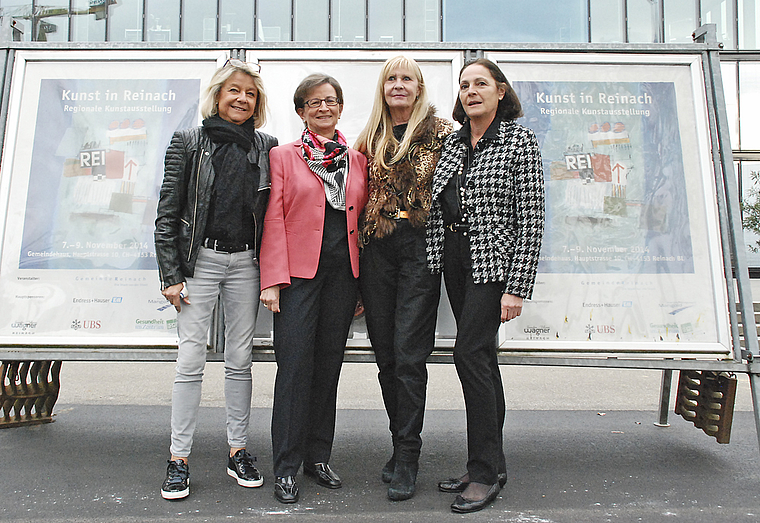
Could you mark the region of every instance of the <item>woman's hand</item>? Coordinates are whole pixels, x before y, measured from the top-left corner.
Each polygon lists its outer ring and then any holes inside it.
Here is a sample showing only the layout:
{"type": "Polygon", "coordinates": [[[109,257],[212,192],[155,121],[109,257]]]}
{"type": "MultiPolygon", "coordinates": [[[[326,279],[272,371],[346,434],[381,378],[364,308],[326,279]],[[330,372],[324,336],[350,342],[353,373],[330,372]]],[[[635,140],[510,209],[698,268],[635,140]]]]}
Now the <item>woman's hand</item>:
{"type": "Polygon", "coordinates": [[[190,305],[190,301],[184,283],[177,283],[179,284],[172,285],[162,290],[162,293],[167,300],[174,306],[177,312],[180,312],[182,301],[190,305]]]}
{"type": "Polygon", "coordinates": [[[523,298],[509,294],[503,294],[500,301],[501,305],[501,322],[503,323],[515,318],[521,314],[523,303],[523,298]]]}
{"type": "Polygon", "coordinates": [[[280,294],[280,287],[276,285],[262,290],[260,296],[260,300],[271,312],[276,313],[280,312],[279,300],[280,294]]]}

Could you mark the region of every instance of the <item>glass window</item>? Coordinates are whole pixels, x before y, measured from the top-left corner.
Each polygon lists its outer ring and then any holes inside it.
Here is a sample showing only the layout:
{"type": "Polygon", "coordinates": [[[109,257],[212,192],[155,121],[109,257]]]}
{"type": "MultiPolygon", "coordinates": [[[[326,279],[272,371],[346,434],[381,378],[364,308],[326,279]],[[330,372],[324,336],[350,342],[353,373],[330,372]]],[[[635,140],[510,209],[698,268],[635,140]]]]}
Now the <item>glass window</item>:
{"type": "Polygon", "coordinates": [[[258,0],[257,23],[257,39],[260,41],[289,41],[291,38],[291,21],[290,2],[284,2],[280,0],[258,0]]]}
{"type": "Polygon", "coordinates": [[[431,42],[435,42],[440,41],[440,5],[439,0],[406,0],[406,41],[431,42]]]}
{"type": "Polygon", "coordinates": [[[757,0],[739,0],[739,14],[738,18],[739,24],[739,49],[760,49],[760,7],[757,3],[757,0]]]}
{"type": "Polygon", "coordinates": [[[120,42],[139,42],[143,40],[142,28],[143,20],[143,0],[121,0],[120,2],[109,5],[109,41],[120,42]]]}
{"type": "Polygon", "coordinates": [[[597,42],[601,43],[612,42],[625,42],[625,37],[624,33],[625,23],[623,0],[592,0],[590,17],[591,23],[591,42],[597,42]]]}
{"type": "Polygon", "coordinates": [[[332,40],[341,42],[365,41],[365,3],[352,0],[332,0],[332,40]]]}
{"type": "Polygon", "coordinates": [[[745,150],[760,150],[760,116],[760,63],[741,62],[739,65],[739,88],[740,94],[739,105],[740,129],[741,129],[740,140],[741,148],[745,150]]]}
{"type": "Polygon", "coordinates": [[[105,0],[100,4],[86,0],[72,0],[71,25],[71,41],[92,42],[105,41],[105,0]]]}
{"type": "Polygon", "coordinates": [[[658,14],[658,0],[627,0],[627,4],[628,42],[637,43],[653,43],[660,42],[660,18],[658,14]]]}
{"type": "Polygon", "coordinates": [[[698,26],[698,22],[696,4],[696,0],[664,0],[664,9],[665,43],[686,42],[693,42],[692,35],[698,26]]]}
{"type": "Polygon", "coordinates": [[[36,25],[35,36],[36,41],[59,42],[64,42],[68,41],[69,31],[69,0],[45,0],[45,8],[38,7],[37,12],[38,16],[34,18],[33,23],[36,25]]]}
{"type": "Polygon", "coordinates": [[[479,9],[473,9],[472,0],[444,0],[443,8],[444,20],[444,29],[443,40],[450,42],[588,42],[588,23],[587,0],[545,0],[541,2],[526,2],[522,0],[483,0],[479,2],[479,9]]]}
{"type": "Polygon", "coordinates": [[[329,11],[328,0],[295,0],[294,13],[295,41],[308,41],[312,42],[329,40],[328,25],[328,15],[329,11]]]}
{"type": "Polygon", "coordinates": [[[739,149],[740,145],[739,138],[739,119],[738,104],[737,81],[737,62],[721,62],[721,74],[728,120],[729,120],[729,127],[732,149],[739,149]]]}
{"type": "Polygon", "coordinates": [[[369,41],[394,42],[398,42],[403,41],[403,9],[402,0],[369,0],[369,11],[368,15],[369,29],[369,41]]]}
{"type": "Polygon", "coordinates": [[[219,40],[223,41],[253,41],[253,33],[254,13],[253,0],[222,0],[220,10],[221,8],[220,20],[221,24],[219,40]]]}
{"type": "Polygon", "coordinates": [[[701,23],[704,24],[716,23],[717,37],[718,41],[723,43],[725,49],[735,49],[736,45],[734,19],[734,0],[701,0],[701,23]]]}
{"type": "Polygon", "coordinates": [[[32,0],[0,0],[0,14],[3,18],[3,35],[7,40],[18,41],[31,41],[32,37],[32,25],[29,19],[32,9],[32,0]],[[10,16],[10,20],[5,18],[10,16]]]}
{"type": "Polygon", "coordinates": [[[210,2],[207,0],[184,0],[182,5],[183,13],[181,20],[183,25],[182,30],[182,41],[216,41],[216,29],[217,21],[216,2],[210,2]]]}
{"type": "MultiPolygon", "coordinates": [[[[740,166],[738,172],[741,185],[741,191],[743,206],[742,218],[745,223],[749,220],[752,222],[760,221],[760,163],[756,162],[739,162],[740,166]]],[[[744,241],[746,246],[747,262],[750,267],[760,267],[760,226],[751,225],[744,228],[744,241]]]]}
{"type": "Polygon", "coordinates": [[[158,42],[167,41],[179,41],[179,22],[180,18],[179,5],[179,0],[146,0],[146,20],[147,36],[146,41],[154,41],[158,42]]]}

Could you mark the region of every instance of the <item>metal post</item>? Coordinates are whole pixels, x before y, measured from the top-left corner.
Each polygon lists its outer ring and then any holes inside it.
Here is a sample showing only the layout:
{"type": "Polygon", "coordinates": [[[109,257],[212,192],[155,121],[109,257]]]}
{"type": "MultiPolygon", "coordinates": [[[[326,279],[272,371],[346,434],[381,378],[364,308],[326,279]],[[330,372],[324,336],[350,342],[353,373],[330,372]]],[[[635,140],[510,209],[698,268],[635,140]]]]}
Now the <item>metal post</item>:
{"type": "Polygon", "coordinates": [[[669,403],[671,391],[672,375],[673,371],[668,369],[663,371],[661,390],[659,413],[659,422],[653,424],[656,426],[661,427],[671,427],[668,421],[669,409],[669,403]]]}
{"type": "MultiPolygon", "coordinates": [[[[744,325],[744,337],[746,352],[742,354],[742,359],[746,359],[750,364],[750,371],[749,375],[752,392],[755,422],[758,442],[760,446],[760,384],[757,372],[752,371],[752,361],[760,355],[748,269],[746,261],[740,206],[740,201],[733,161],[720,67],[719,47],[717,43],[715,24],[709,24],[699,27],[694,35],[696,41],[715,45],[705,53],[705,75],[706,87],[711,85],[712,89],[708,89],[708,111],[710,115],[710,125],[716,129],[717,140],[712,143],[713,150],[719,150],[719,165],[715,165],[716,175],[721,176],[725,193],[726,212],[728,220],[730,247],[739,298],[739,304],[744,325]]],[[[729,280],[729,287],[734,283],[729,280]]]]}

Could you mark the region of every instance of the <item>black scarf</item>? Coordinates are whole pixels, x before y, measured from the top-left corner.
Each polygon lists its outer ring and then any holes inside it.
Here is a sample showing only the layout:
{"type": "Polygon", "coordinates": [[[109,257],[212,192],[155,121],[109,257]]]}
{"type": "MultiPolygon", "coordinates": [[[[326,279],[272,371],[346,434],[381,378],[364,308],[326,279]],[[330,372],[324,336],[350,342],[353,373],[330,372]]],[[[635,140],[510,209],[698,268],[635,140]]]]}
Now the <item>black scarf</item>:
{"type": "Polygon", "coordinates": [[[254,117],[239,125],[227,121],[215,115],[203,120],[203,128],[210,138],[217,146],[211,161],[214,168],[215,176],[212,192],[209,218],[211,222],[207,228],[209,235],[220,240],[223,232],[239,237],[241,233],[237,228],[244,226],[240,220],[248,220],[251,214],[252,204],[258,188],[260,177],[259,167],[255,159],[252,163],[248,157],[253,145],[255,134],[254,117]],[[232,227],[232,231],[218,230],[226,224],[232,227]]]}

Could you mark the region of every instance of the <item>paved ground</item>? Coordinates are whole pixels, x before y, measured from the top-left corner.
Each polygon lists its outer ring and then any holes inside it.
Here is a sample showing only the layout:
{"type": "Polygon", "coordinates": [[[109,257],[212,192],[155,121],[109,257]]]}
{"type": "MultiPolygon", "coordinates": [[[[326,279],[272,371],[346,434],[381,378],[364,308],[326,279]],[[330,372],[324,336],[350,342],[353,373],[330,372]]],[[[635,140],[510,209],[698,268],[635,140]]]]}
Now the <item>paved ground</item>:
{"type": "Polygon", "coordinates": [[[409,522],[494,521],[526,523],[645,522],[760,522],[760,456],[746,377],[741,376],[731,444],[721,445],[676,415],[670,415],[671,428],[655,428],[661,373],[653,371],[527,367],[503,367],[509,412],[504,436],[511,479],[492,508],[473,515],[453,515],[448,508],[453,496],[436,492],[436,480],[462,472],[465,458],[464,415],[458,382],[451,365],[431,366],[429,401],[417,495],[410,502],[388,502],[378,473],[389,454],[389,438],[372,364],[346,364],[341,385],[337,434],[332,464],[344,480],[345,488],[331,492],[301,478],[302,501],[294,506],[281,505],[273,498],[269,425],[274,365],[256,364],[251,452],[256,454],[267,481],[261,489],[241,489],[225,473],[224,411],[222,407],[221,364],[209,364],[198,433],[191,462],[192,490],[190,497],[180,502],[165,502],[159,493],[168,451],[169,400],[173,365],[161,363],[65,363],[62,374],[62,386],[54,424],[0,430],[0,522],[20,522],[265,521],[287,519],[314,522],[409,522]]]}

